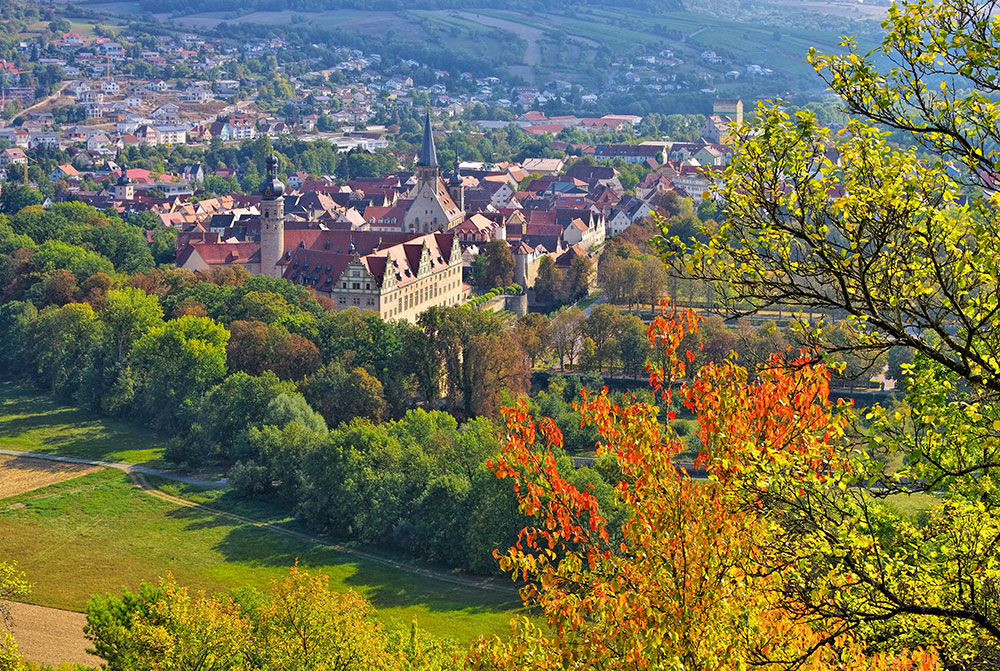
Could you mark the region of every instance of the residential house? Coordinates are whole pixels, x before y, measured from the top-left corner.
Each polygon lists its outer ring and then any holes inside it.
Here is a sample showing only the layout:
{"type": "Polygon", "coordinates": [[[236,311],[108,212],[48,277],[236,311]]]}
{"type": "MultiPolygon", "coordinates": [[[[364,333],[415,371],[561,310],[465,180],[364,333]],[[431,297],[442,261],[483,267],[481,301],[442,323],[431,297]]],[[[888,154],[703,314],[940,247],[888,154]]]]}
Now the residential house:
{"type": "Polygon", "coordinates": [[[102,133],[94,133],[87,138],[86,143],[87,149],[91,151],[97,151],[104,148],[110,144],[110,140],[106,134],[102,133]]]}
{"type": "Polygon", "coordinates": [[[179,166],[177,174],[182,179],[188,182],[192,182],[196,183],[204,181],[205,173],[203,167],[200,163],[184,163],[179,166]]]}
{"type": "Polygon", "coordinates": [[[178,125],[164,125],[155,127],[160,135],[160,144],[166,145],[185,144],[187,140],[187,127],[178,125]]]}
{"type": "Polygon", "coordinates": [[[80,174],[71,164],[63,164],[58,166],[50,173],[49,178],[53,182],[61,180],[67,180],[73,178],[79,178],[80,174]]]}
{"type": "Polygon", "coordinates": [[[28,161],[26,154],[20,147],[12,147],[3,150],[0,154],[0,168],[6,168],[12,165],[26,165],[28,161]]]}
{"type": "Polygon", "coordinates": [[[170,123],[178,121],[180,110],[179,106],[173,103],[167,103],[162,105],[152,112],[153,119],[162,123],[170,123]]]}

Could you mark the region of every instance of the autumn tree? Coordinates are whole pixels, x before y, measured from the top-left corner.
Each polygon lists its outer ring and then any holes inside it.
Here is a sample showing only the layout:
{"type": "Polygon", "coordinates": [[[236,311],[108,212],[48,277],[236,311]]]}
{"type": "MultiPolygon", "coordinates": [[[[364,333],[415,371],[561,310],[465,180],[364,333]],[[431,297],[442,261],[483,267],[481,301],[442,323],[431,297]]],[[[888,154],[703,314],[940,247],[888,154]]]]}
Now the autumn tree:
{"type": "Polygon", "coordinates": [[[17,569],[16,565],[6,562],[0,562],[0,671],[18,671],[22,666],[17,644],[11,632],[11,628],[13,623],[8,604],[9,599],[22,599],[30,593],[30,586],[25,579],[24,574],[17,569]]]}
{"type": "MultiPolygon", "coordinates": [[[[700,423],[702,450],[699,462],[709,473],[709,481],[696,482],[671,462],[683,445],[672,425],[673,411],[661,419],[659,406],[641,402],[613,403],[606,392],[585,394],[579,405],[581,419],[599,431],[598,456],[608,459],[619,476],[614,501],[626,511],[618,532],[607,522],[614,511],[598,501],[594,489],[576,486],[558,462],[564,436],[550,419],[534,419],[521,404],[506,411],[507,434],[502,455],[491,465],[498,479],[511,479],[522,511],[534,519],[511,549],[497,552],[502,567],[523,583],[520,594],[527,605],[537,608],[544,620],[517,618],[511,638],[481,638],[471,648],[469,662],[475,669],[743,669],[759,664],[785,668],[927,669],[936,667],[935,636],[920,628],[925,620],[915,613],[906,637],[882,636],[886,630],[867,629],[836,611],[840,591],[811,592],[831,609],[806,614],[787,607],[810,577],[786,546],[791,532],[768,504],[772,487],[782,496],[797,492],[800,499],[783,499],[784,505],[805,505],[800,492],[808,488],[871,505],[872,522],[887,509],[845,486],[853,477],[852,451],[843,439],[846,422],[842,407],[830,402],[827,370],[803,361],[761,369],[757,383],[732,359],[690,372],[691,355],[677,350],[697,319],[690,313],[657,319],[651,334],[668,365],[650,370],[651,385],[667,401],[674,395],[671,382],[685,376],[693,379],[678,394],[700,423]]],[[[876,565],[869,563],[863,569],[841,565],[839,589],[852,591],[876,565]]],[[[832,541],[816,536],[809,540],[822,546],[832,541]]],[[[803,552],[810,544],[793,544],[803,552]]]]}
{"type": "Polygon", "coordinates": [[[819,484],[756,487],[754,494],[787,524],[776,545],[786,553],[770,560],[800,567],[800,579],[790,584],[788,610],[838,624],[877,651],[903,645],[924,645],[939,650],[945,665],[955,668],[985,667],[997,662],[1000,625],[991,572],[1000,562],[995,539],[1000,428],[1000,313],[996,308],[998,258],[994,196],[982,195],[1000,164],[996,67],[1000,61],[994,3],[913,0],[890,7],[881,44],[868,54],[849,39],[840,55],[810,54],[810,61],[852,118],[840,132],[824,127],[811,110],[790,111],[780,104],[760,106],[756,120],[734,131],[734,155],[717,190],[724,204],[718,232],[685,246],[675,260],[698,278],[718,286],[717,305],[731,317],[776,309],[824,315],[823,322],[798,318],[794,335],[815,348],[808,350],[811,359],[858,370],[865,359],[877,372],[886,352],[904,348],[915,356],[905,369],[906,401],[895,408],[872,408],[850,426],[858,442],[857,457],[840,493],[819,484]],[[917,522],[881,501],[891,494],[906,500],[916,492],[929,493],[938,501],[917,522]]]}
{"type": "Polygon", "coordinates": [[[310,403],[325,419],[330,426],[334,426],[357,417],[366,417],[376,422],[382,421],[387,409],[383,387],[380,381],[360,366],[349,370],[341,364],[335,362],[322,367],[303,381],[301,387],[303,395],[310,403]]]}
{"type": "Polygon", "coordinates": [[[322,671],[334,669],[345,671],[393,671],[407,669],[426,671],[455,668],[446,647],[413,631],[406,638],[387,633],[374,618],[371,605],[352,591],[341,595],[330,589],[327,576],[313,575],[293,564],[285,578],[273,581],[268,595],[249,588],[222,595],[190,592],[169,574],[156,585],[143,583],[138,592],[124,591],[121,597],[96,597],[88,603],[86,633],[110,671],[214,671],[256,669],[263,671],[322,671]]]}

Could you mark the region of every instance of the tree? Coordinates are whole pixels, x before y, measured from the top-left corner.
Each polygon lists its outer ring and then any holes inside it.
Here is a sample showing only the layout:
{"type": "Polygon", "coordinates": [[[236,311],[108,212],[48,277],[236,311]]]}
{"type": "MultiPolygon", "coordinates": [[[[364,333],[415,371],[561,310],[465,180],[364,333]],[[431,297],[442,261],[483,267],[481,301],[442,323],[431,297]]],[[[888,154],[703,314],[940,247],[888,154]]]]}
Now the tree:
{"type": "Polygon", "coordinates": [[[550,343],[550,321],[545,315],[535,312],[530,312],[518,320],[512,333],[524,352],[529,358],[530,365],[533,369],[537,359],[548,350],[550,343]]]}
{"type": "Polygon", "coordinates": [[[40,192],[27,186],[12,184],[5,184],[0,195],[0,211],[4,214],[13,215],[18,213],[26,207],[42,204],[42,196],[40,192]]]}
{"type": "Polygon", "coordinates": [[[492,239],[486,245],[483,251],[484,261],[482,272],[482,288],[506,287],[513,283],[513,273],[515,266],[515,261],[510,250],[510,246],[504,239],[492,239]]]}
{"type": "MultiPolygon", "coordinates": [[[[671,463],[684,444],[669,422],[661,426],[656,405],[633,401],[617,404],[605,392],[584,398],[579,407],[581,420],[599,430],[598,455],[607,455],[620,475],[611,504],[601,503],[594,489],[572,483],[569,463],[559,460],[563,437],[550,418],[534,419],[522,403],[506,411],[507,431],[502,454],[490,466],[498,478],[511,480],[523,513],[533,518],[510,550],[494,552],[503,569],[525,583],[520,592],[526,605],[540,610],[544,623],[526,617],[515,620],[511,638],[480,638],[471,648],[469,662],[474,669],[539,669],[743,669],[760,663],[793,669],[806,662],[811,669],[928,669],[937,666],[937,654],[919,649],[920,631],[902,639],[873,637],[834,615],[806,617],[781,605],[804,577],[800,564],[768,563],[784,550],[786,529],[761,500],[765,487],[778,487],[782,495],[816,484],[851,499],[840,479],[849,473],[839,459],[851,453],[839,439],[844,418],[829,401],[825,369],[807,364],[759,371],[765,382],[750,384],[748,372],[731,360],[693,372],[693,383],[682,387],[681,396],[703,426],[703,463],[711,479],[698,484],[671,463]],[[609,524],[616,505],[622,507],[620,531],[609,524]]],[[[650,375],[655,392],[667,397],[670,382],[687,374],[687,357],[676,349],[697,323],[693,313],[658,318],[652,331],[669,364],[650,375]]],[[[825,603],[837,602],[837,592],[828,592],[825,603]]],[[[842,583],[850,586],[857,578],[850,574],[842,583]]]]}
{"type": "Polygon", "coordinates": [[[565,299],[565,284],[562,271],[556,266],[550,255],[543,255],[539,261],[538,273],[534,284],[535,296],[536,300],[539,304],[547,306],[562,303],[565,299]]]}
{"type": "Polygon", "coordinates": [[[123,361],[132,345],[141,335],[163,320],[163,310],[158,299],[137,288],[127,287],[119,290],[113,289],[106,293],[104,306],[98,316],[105,325],[117,361],[123,361]]]}
{"type": "Polygon", "coordinates": [[[953,0],[938,2],[916,0],[893,6],[885,23],[886,35],[873,54],[858,53],[852,41],[842,56],[809,55],[811,62],[853,118],[839,134],[822,126],[812,110],[787,111],[780,106],[760,106],[756,120],[735,132],[735,154],[719,188],[725,215],[717,234],[684,250],[694,276],[717,283],[719,306],[732,316],[775,308],[824,314],[823,325],[799,319],[794,334],[817,348],[807,350],[814,361],[849,353],[872,360],[898,347],[912,351],[905,403],[890,409],[876,407],[851,428],[861,442],[847,484],[874,484],[855,496],[838,495],[812,483],[783,493],[768,493],[763,502],[802,534],[779,538],[809,581],[791,585],[798,613],[844,622],[844,630],[865,638],[874,650],[917,643],[939,649],[945,667],[993,663],[1000,643],[1000,622],[980,568],[997,565],[1000,557],[993,545],[981,545],[997,527],[996,460],[1000,411],[1000,365],[993,352],[1000,351],[994,295],[999,274],[993,198],[977,197],[995,170],[998,107],[994,72],[1000,53],[993,41],[980,39],[998,27],[990,7],[953,0]],[[893,493],[909,496],[913,491],[930,492],[943,502],[925,512],[926,524],[917,524],[880,500],[893,493]],[[849,322],[849,334],[830,332],[842,320],[849,322]],[[844,568],[852,579],[834,574],[844,568]]]}
{"type": "Polygon", "coordinates": [[[364,417],[376,422],[381,421],[386,413],[386,403],[382,383],[359,366],[349,371],[340,363],[331,363],[321,368],[302,382],[301,388],[303,394],[310,403],[324,418],[331,427],[358,417],[364,417]]]}
{"type": "Polygon", "coordinates": [[[196,401],[209,389],[222,379],[226,372],[226,345],[231,334],[222,325],[206,317],[185,316],[152,327],[136,341],[127,359],[128,365],[122,374],[134,391],[134,400],[140,413],[157,427],[176,430],[182,425],[182,418],[196,411],[196,401]]]}
{"type": "Polygon", "coordinates": [[[510,334],[496,335],[485,334],[473,336],[469,341],[463,358],[468,359],[469,379],[471,383],[468,405],[468,410],[471,415],[493,417],[497,415],[504,397],[515,397],[526,393],[530,385],[530,367],[528,358],[515,340],[510,334]]]}
{"type": "Polygon", "coordinates": [[[623,318],[614,306],[605,303],[595,307],[589,316],[580,323],[580,332],[583,337],[592,341],[594,348],[592,355],[593,364],[598,372],[603,372],[605,365],[612,365],[617,358],[617,341],[623,325],[623,318]]]}
{"type": "Polygon", "coordinates": [[[574,362],[577,349],[579,344],[578,326],[586,318],[582,311],[574,306],[559,313],[553,318],[550,333],[550,337],[555,354],[559,357],[560,371],[565,370],[565,364],[574,362]]]}
{"type": "Polygon", "coordinates": [[[639,277],[638,296],[642,302],[649,304],[651,313],[655,306],[665,295],[667,283],[667,273],[661,261],[656,257],[648,255],[641,258],[641,269],[639,277]]]}
{"type": "Polygon", "coordinates": [[[566,293],[569,300],[576,300],[589,294],[594,272],[594,266],[593,262],[590,258],[583,256],[578,256],[573,259],[567,272],[565,279],[566,293]]]}
{"type": "Polygon", "coordinates": [[[23,573],[18,570],[14,563],[0,562],[0,671],[18,671],[21,667],[21,660],[19,656],[17,644],[10,630],[13,624],[7,601],[15,599],[22,599],[30,593],[30,586],[27,582],[23,573]]]}

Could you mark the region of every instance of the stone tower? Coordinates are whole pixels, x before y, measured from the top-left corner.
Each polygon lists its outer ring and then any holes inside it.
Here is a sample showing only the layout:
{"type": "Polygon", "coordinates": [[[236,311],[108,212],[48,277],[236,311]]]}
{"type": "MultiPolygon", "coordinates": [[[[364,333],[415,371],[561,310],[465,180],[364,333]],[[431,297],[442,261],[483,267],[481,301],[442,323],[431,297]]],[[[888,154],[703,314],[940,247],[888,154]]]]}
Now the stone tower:
{"type": "Polygon", "coordinates": [[[113,196],[115,200],[133,200],[135,193],[135,182],[127,175],[127,167],[123,162],[120,167],[122,173],[113,188],[113,196]]]}
{"type": "Polygon", "coordinates": [[[283,196],[284,186],[276,177],[278,158],[272,154],[267,160],[267,176],[258,188],[261,199],[260,208],[261,274],[278,277],[282,276],[282,267],[278,265],[284,253],[284,209],[283,196]]]}

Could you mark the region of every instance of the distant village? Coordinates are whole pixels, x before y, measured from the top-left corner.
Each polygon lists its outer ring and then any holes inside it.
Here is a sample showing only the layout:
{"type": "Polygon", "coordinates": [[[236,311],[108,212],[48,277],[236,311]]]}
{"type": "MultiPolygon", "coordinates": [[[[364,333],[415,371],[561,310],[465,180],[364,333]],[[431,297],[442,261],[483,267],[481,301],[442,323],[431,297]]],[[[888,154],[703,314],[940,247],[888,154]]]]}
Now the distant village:
{"type": "MultiPolygon", "coordinates": [[[[516,126],[532,136],[551,138],[567,128],[598,136],[633,131],[643,120],[637,115],[548,116],[536,109],[568,87],[557,81],[548,88],[520,86],[504,91],[498,78],[475,80],[477,94],[449,95],[445,82],[419,90],[408,76],[381,77],[369,69],[381,57],[348,50],[337,67],[290,79],[295,91],[284,109],[309,106],[313,113],[278,115],[264,113],[254,100],[259,79],[143,78],[117,71],[135,58],[135,48],[124,40],[66,32],[54,44],[66,57],[49,59],[67,78],[47,100],[38,100],[15,63],[1,60],[3,105],[15,98],[25,110],[0,131],[0,177],[8,183],[26,182],[33,152],[63,151],[72,159],[53,168],[47,178],[64,186],[56,198],[76,200],[126,216],[150,211],[163,227],[177,229],[177,266],[195,270],[241,265],[254,273],[275,273],[312,288],[342,306],[355,305],[378,310],[384,318],[411,318],[431,304],[458,304],[471,298],[469,279],[474,260],[491,240],[506,240],[516,263],[515,282],[526,290],[533,286],[542,257],[567,270],[576,258],[593,256],[605,240],[658,210],[657,199],[671,192],[701,203],[711,172],[722,170],[731,154],[725,138],[731,123],[743,123],[743,104],[736,99],[718,99],[695,141],[583,144],[549,140],[549,147],[564,158],[541,156],[515,162],[438,164],[432,118],[460,117],[483,101],[510,112],[507,119],[473,119],[482,131],[516,126]],[[279,259],[262,259],[262,193],[232,193],[195,198],[207,175],[238,180],[236,167],[214,170],[192,160],[163,173],[123,165],[121,157],[129,147],[200,147],[253,140],[262,136],[328,140],[340,153],[388,151],[393,142],[385,127],[371,122],[386,103],[416,105],[422,99],[430,103],[420,156],[399,155],[402,170],[374,177],[344,179],[290,168],[281,185],[282,253],[279,259]],[[627,193],[611,160],[644,167],[643,179],[627,193]],[[402,302],[388,300],[388,295],[410,284],[420,289],[402,302]],[[75,122],[56,119],[55,109],[74,110],[75,122]],[[567,166],[569,155],[593,157],[594,161],[567,166]],[[462,265],[457,279],[448,271],[462,265]]],[[[162,48],[136,54],[154,70],[182,62],[192,72],[207,72],[235,58],[234,48],[192,36],[161,39],[162,48]]],[[[243,44],[247,53],[270,52],[284,48],[280,40],[243,44]]]]}

